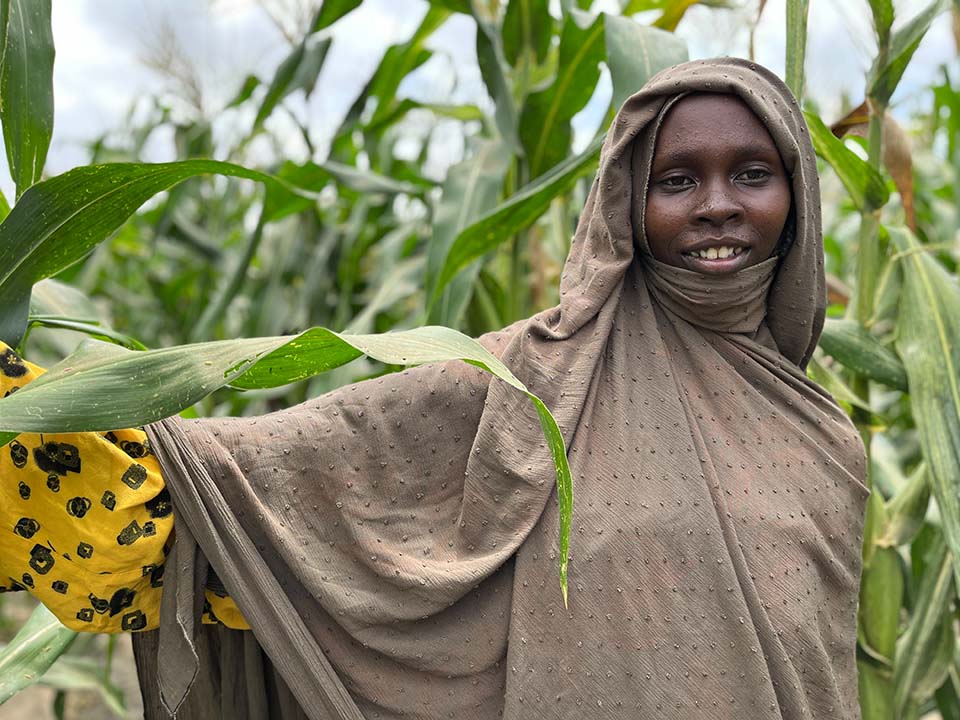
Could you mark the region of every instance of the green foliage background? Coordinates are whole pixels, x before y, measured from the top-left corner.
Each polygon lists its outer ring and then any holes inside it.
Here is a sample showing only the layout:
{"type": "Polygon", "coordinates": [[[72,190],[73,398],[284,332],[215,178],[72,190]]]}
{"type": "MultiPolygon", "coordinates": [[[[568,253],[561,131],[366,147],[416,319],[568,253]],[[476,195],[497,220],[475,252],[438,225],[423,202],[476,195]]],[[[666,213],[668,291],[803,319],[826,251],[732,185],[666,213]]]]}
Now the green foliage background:
{"type": "MultiPolygon", "coordinates": [[[[331,27],[362,0],[323,0],[294,25],[288,54],[270,77],[247,77],[226,107],[176,119],[160,96],[147,119],[109,133],[92,144],[90,164],[47,179],[42,170],[53,127],[51,0],[1,0],[0,118],[16,202],[0,201],[0,337],[43,365],[73,356],[40,385],[0,400],[0,442],[22,431],[105,429],[171,415],[256,414],[291,405],[346,383],[442,356],[487,362],[464,337],[433,330],[383,338],[375,334],[441,324],[475,337],[557,303],[558,276],[596,165],[603,131],[619,104],[656,70],[687,58],[686,44],[672,33],[694,3],[724,8],[725,0],[620,0],[620,13],[592,12],[590,0],[503,0],[434,0],[412,36],[387,48],[322,156],[288,104],[314,91],[332,43],[331,27]],[[479,69],[492,103],[420,103],[398,93],[402,81],[432,56],[427,41],[455,13],[474,20],[479,69]],[[575,153],[570,119],[593,98],[604,64],[610,75],[614,94],[597,138],[575,153]],[[428,145],[439,119],[455,121],[467,152],[438,183],[426,171],[428,145]],[[278,113],[295,123],[312,156],[309,162],[291,162],[267,120],[278,113]],[[142,162],[145,143],[159,128],[173,128],[179,159],[161,165],[142,162]],[[228,142],[216,131],[218,115],[244,108],[254,120],[242,135],[228,142]],[[412,137],[410,118],[424,118],[417,159],[403,160],[395,148],[412,137]],[[254,144],[274,148],[270,161],[252,161],[254,144]],[[403,336],[427,344],[427,355],[413,356],[403,336]],[[102,395],[99,411],[88,410],[92,392],[102,395]],[[103,342],[76,348],[85,335],[103,342]],[[159,388],[168,402],[150,403],[159,388]]],[[[857,653],[863,718],[914,718],[931,711],[960,719],[960,672],[956,595],[960,553],[960,286],[957,275],[960,186],[960,94],[956,62],[943,66],[942,80],[925,89],[921,111],[901,126],[887,112],[891,96],[932,21],[947,11],[960,19],[960,3],[935,0],[915,17],[897,17],[892,0],[869,0],[878,51],[867,77],[865,104],[830,129],[808,102],[804,108],[822,166],[831,316],[810,373],[849,410],[870,450],[871,498],[867,517],[857,653]]],[[[62,714],[66,690],[97,687],[115,713],[124,714],[124,700],[110,681],[111,642],[106,656],[68,651],[75,638],[41,607],[0,654],[0,702],[38,680],[58,688],[55,712],[62,714]]],[[[816,78],[803,78],[808,2],[788,0],[786,79],[799,97],[816,78]]],[[[556,457],[562,496],[565,461],[556,457]]]]}

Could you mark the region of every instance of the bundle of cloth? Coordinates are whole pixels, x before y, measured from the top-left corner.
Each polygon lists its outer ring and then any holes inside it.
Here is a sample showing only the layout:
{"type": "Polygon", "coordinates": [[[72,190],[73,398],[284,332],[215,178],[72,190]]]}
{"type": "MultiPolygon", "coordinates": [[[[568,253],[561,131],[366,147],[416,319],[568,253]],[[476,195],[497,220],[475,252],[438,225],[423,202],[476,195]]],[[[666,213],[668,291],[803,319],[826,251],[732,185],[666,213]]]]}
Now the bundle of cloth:
{"type": "Polygon", "coordinates": [[[605,138],[599,166],[562,273],[559,305],[480,339],[553,411],[565,438],[575,488],[567,608],[557,579],[559,518],[554,468],[533,406],[514,389],[463,363],[432,364],[352,385],[284,411],[256,418],[170,419],[147,428],[176,512],[175,541],[167,564],[159,630],[134,636],[148,718],[295,718],[512,720],[594,718],[858,719],[855,646],[862,521],[867,490],[863,445],[841,408],[803,373],[823,328],[825,288],[817,169],[810,139],[795,98],[778,78],[760,66],[730,58],[687,63],[660,72],[622,106],[605,138]],[[782,243],[771,258],[732,273],[710,275],[658,261],[650,251],[644,215],[658,130],[679,99],[701,93],[730,95],[753,112],[774,142],[788,177],[793,206],[782,243]],[[253,629],[249,632],[198,623],[204,592],[212,581],[223,585],[253,629]]]}

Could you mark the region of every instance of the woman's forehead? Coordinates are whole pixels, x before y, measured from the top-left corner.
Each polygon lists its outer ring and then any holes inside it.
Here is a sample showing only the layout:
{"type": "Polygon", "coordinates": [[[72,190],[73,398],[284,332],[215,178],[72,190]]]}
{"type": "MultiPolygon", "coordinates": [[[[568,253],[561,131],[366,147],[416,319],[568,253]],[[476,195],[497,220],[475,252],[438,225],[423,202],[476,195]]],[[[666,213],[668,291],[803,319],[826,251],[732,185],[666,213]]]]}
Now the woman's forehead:
{"type": "Polygon", "coordinates": [[[706,149],[716,149],[723,146],[746,147],[776,151],[776,144],[764,124],[742,99],[735,95],[714,93],[696,93],[679,98],[668,110],[657,133],[654,151],[655,156],[671,155],[680,152],[695,152],[706,149]]]}

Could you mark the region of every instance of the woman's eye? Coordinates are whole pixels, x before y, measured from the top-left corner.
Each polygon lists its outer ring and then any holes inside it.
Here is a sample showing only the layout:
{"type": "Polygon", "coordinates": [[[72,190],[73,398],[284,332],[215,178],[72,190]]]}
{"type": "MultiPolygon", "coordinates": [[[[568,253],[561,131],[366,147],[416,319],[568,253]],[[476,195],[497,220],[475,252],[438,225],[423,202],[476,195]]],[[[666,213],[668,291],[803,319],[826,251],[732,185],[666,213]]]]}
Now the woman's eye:
{"type": "Polygon", "coordinates": [[[692,184],[692,180],[686,176],[671,176],[661,180],[659,184],[669,189],[682,189],[692,184]]]}
{"type": "Polygon", "coordinates": [[[765,169],[759,168],[752,168],[744,171],[739,176],[742,180],[755,183],[763,181],[770,177],[771,173],[765,169]]]}

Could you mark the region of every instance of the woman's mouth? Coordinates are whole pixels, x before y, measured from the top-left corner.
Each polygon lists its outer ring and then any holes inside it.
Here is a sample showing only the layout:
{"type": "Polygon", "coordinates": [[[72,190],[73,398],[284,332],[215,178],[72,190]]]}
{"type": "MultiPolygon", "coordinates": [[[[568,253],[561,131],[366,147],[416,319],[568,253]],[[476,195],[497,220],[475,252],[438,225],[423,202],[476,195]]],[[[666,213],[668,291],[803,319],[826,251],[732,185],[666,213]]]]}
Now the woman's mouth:
{"type": "Polygon", "coordinates": [[[750,252],[750,247],[728,245],[716,245],[711,247],[683,252],[682,257],[687,267],[697,272],[708,274],[723,274],[732,272],[746,266],[750,252]]]}

